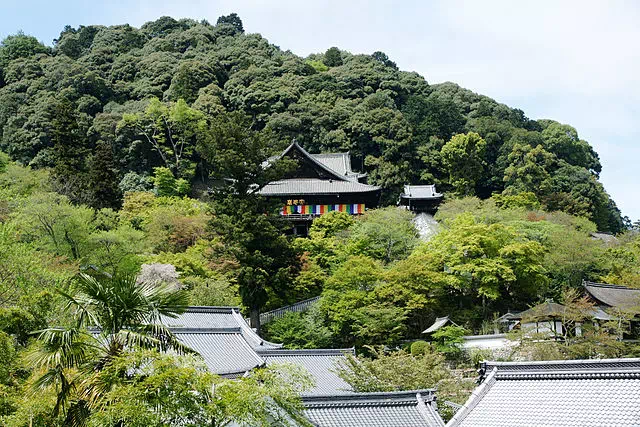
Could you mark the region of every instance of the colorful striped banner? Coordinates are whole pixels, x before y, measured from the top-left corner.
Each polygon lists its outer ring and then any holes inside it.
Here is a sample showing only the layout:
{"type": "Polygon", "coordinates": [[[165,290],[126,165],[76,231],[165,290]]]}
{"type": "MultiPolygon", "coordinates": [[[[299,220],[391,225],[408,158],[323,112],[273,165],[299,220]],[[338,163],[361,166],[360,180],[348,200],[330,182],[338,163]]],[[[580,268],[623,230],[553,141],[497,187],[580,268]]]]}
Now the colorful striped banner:
{"type": "Polygon", "coordinates": [[[363,214],[365,211],[365,204],[337,204],[333,205],[287,205],[282,208],[280,212],[283,215],[292,215],[296,214],[303,215],[322,215],[326,213],[334,211],[345,212],[352,215],[363,214]]]}

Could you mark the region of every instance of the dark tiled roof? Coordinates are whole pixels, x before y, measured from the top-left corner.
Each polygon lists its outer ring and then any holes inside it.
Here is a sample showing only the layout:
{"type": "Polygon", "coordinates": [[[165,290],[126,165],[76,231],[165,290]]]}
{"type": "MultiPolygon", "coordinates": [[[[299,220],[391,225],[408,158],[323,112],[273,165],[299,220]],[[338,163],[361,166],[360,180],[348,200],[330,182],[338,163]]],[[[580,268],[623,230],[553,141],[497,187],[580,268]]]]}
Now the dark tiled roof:
{"type": "Polygon", "coordinates": [[[640,308],[640,289],[629,288],[624,286],[589,282],[584,281],[583,285],[588,293],[601,304],[610,307],[621,309],[625,309],[640,308]]]}
{"type": "Polygon", "coordinates": [[[435,399],[432,390],[411,391],[378,393],[361,393],[344,396],[337,396],[333,395],[323,396],[304,397],[305,414],[314,425],[320,427],[440,427],[445,425],[435,410],[435,399]]]}
{"type": "Polygon", "coordinates": [[[313,178],[291,178],[272,182],[268,184],[260,190],[260,194],[267,196],[285,196],[290,194],[303,195],[317,195],[343,193],[362,193],[379,191],[380,187],[359,183],[354,181],[328,180],[313,178]]]}
{"type": "Polygon", "coordinates": [[[306,349],[304,350],[259,350],[258,353],[267,363],[291,363],[303,367],[314,377],[315,383],[315,387],[311,390],[305,393],[305,395],[321,395],[332,394],[337,395],[348,394],[352,394],[353,392],[349,384],[337,375],[337,361],[345,357],[345,353],[355,354],[353,349],[306,349]]]}
{"type": "Polygon", "coordinates": [[[380,187],[358,183],[358,178],[366,175],[356,173],[351,170],[351,161],[348,153],[310,154],[294,141],[282,154],[270,158],[263,164],[265,168],[274,161],[287,155],[293,151],[297,151],[311,163],[320,169],[332,179],[304,178],[294,178],[271,182],[260,190],[260,194],[267,196],[308,195],[318,195],[342,193],[358,193],[379,191],[380,187]]]}
{"type": "Polygon", "coordinates": [[[532,362],[486,362],[483,383],[473,393],[467,402],[449,422],[446,427],[505,427],[509,426],[538,427],[542,426],[589,427],[615,426],[626,427],[640,426],[640,359],[609,359],[605,360],[587,360],[532,362]]]}
{"type": "Polygon", "coordinates": [[[201,355],[211,372],[225,376],[235,376],[240,375],[256,367],[264,365],[265,361],[251,348],[243,336],[239,328],[226,330],[222,329],[200,329],[196,330],[190,329],[174,329],[173,331],[179,340],[201,355]]]}
{"type": "Polygon", "coordinates": [[[436,199],[444,197],[442,194],[437,192],[435,185],[405,185],[403,194],[401,194],[401,198],[416,199],[436,199]]]}

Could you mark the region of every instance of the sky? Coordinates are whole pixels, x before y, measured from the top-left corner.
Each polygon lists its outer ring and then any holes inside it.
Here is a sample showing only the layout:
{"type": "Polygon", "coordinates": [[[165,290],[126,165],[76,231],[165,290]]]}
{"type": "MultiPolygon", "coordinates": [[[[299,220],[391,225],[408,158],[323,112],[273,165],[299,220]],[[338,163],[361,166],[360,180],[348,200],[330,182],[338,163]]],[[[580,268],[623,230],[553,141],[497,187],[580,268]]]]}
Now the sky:
{"type": "Polygon", "coordinates": [[[640,2],[619,0],[599,1],[586,0],[574,1],[537,0],[533,2],[506,0],[405,0],[401,1],[355,0],[183,0],[177,1],[155,0],[0,0],[0,38],[21,30],[49,45],[65,26],[129,24],[137,26],[164,15],[180,18],[206,19],[214,24],[218,16],[236,12],[242,18],[246,32],[257,32],[283,49],[304,56],[335,46],[353,53],[385,52],[402,70],[417,71],[431,83],[451,81],[513,107],[522,109],[529,118],[549,118],[574,126],[582,139],[589,141],[599,154],[603,165],[601,180],[624,214],[634,220],[640,218],[640,94],[640,2]]]}

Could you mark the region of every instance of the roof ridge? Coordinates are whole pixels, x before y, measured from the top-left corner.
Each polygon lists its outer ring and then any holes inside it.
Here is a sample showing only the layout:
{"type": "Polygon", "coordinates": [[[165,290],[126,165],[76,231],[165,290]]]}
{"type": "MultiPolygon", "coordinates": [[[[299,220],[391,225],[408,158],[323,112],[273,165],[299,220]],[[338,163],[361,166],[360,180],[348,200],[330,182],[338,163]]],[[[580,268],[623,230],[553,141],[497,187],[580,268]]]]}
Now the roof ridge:
{"type": "Polygon", "coordinates": [[[313,356],[336,355],[355,354],[355,348],[345,348],[341,349],[255,349],[261,356],[288,356],[292,355],[301,356],[313,356]]]}
{"type": "Polygon", "coordinates": [[[280,159],[293,148],[295,147],[299,149],[302,154],[309,159],[318,166],[333,175],[339,180],[345,181],[349,181],[349,180],[337,172],[325,165],[321,162],[315,158],[314,158],[312,154],[307,151],[294,139],[292,143],[280,156],[280,159]]]}
{"type": "Polygon", "coordinates": [[[640,289],[636,288],[632,288],[627,286],[614,284],[601,283],[597,282],[583,281],[583,286],[588,286],[597,287],[608,288],[624,290],[640,291],[640,289]]]}
{"type": "Polygon", "coordinates": [[[435,396],[431,394],[431,400],[428,402],[424,399],[421,393],[417,393],[416,398],[418,402],[417,409],[420,414],[428,424],[435,420],[440,427],[444,427],[444,422],[434,407],[431,403],[435,401],[435,396]]]}
{"type": "Polygon", "coordinates": [[[242,331],[240,326],[236,327],[222,327],[218,328],[210,327],[205,327],[201,328],[195,327],[188,327],[172,326],[168,328],[172,333],[177,334],[227,334],[234,333],[241,334],[242,331]]]}
{"type": "Polygon", "coordinates": [[[503,372],[566,372],[571,369],[574,373],[578,369],[582,372],[589,372],[593,373],[606,368],[610,372],[625,372],[625,370],[634,369],[640,370],[640,358],[619,358],[617,359],[586,359],[564,360],[540,361],[509,362],[489,361],[481,362],[488,368],[495,368],[503,372]]]}
{"type": "Polygon", "coordinates": [[[239,307],[229,306],[187,306],[185,312],[188,313],[230,313],[234,310],[239,310],[239,307]]]}
{"type": "Polygon", "coordinates": [[[397,404],[418,403],[418,394],[425,399],[431,398],[430,401],[435,399],[435,389],[425,389],[421,390],[412,390],[384,392],[370,392],[347,394],[308,395],[302,397],[305,406],[357,406],[365,404],[385,404],[390,405],[397,404]]]}

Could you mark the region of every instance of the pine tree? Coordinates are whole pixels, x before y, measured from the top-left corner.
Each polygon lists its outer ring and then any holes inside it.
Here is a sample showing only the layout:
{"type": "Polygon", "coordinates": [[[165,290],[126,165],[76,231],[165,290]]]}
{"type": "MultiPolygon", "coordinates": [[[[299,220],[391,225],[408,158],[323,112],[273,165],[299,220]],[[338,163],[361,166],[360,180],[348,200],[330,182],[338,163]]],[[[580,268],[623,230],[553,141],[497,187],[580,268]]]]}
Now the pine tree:
{"type": "Polygon", "coordinates": [[[92,194],[91,200],[91,204],[95,209],[108,208],[119,208],[121,195],[118,186],[117,166],[114,157],[113,149],[110,143],[102,141],[98,141],[89,167],[89,181],[92,194]]]}

